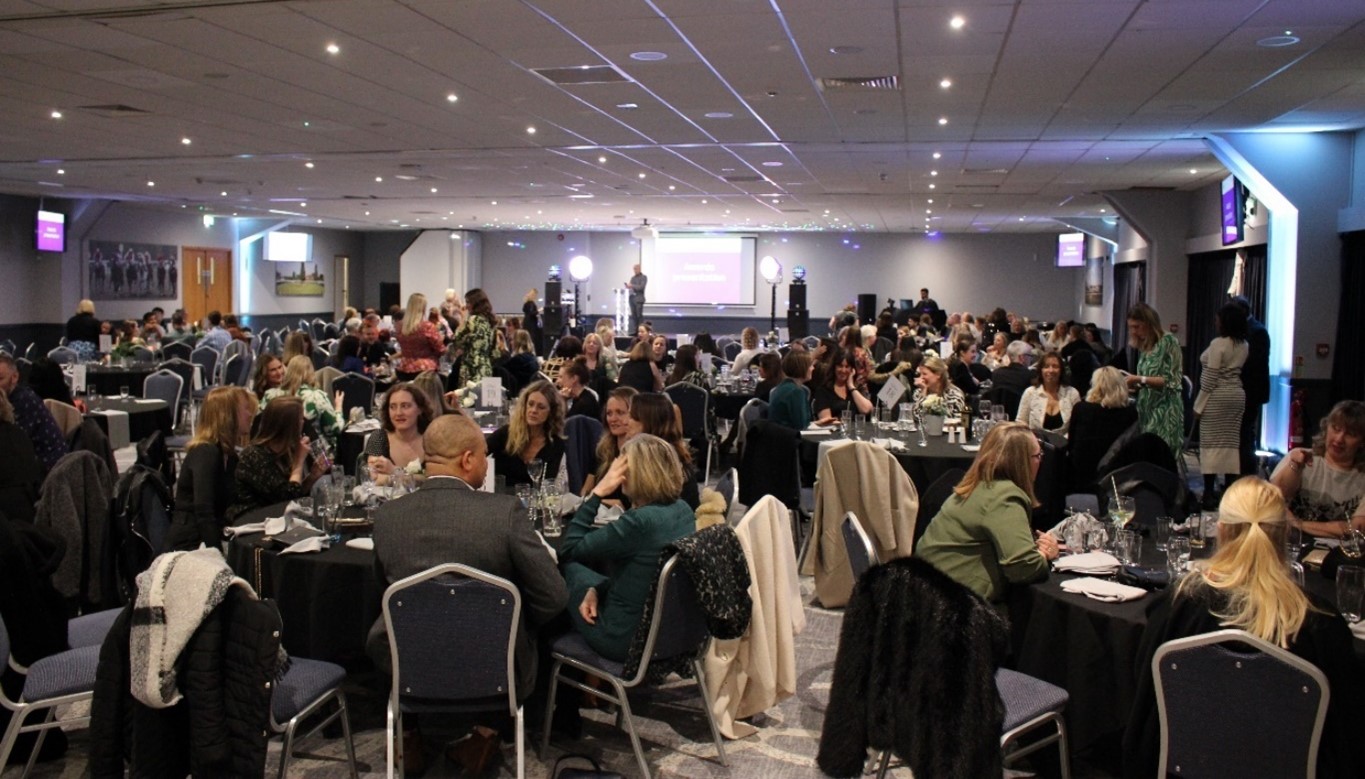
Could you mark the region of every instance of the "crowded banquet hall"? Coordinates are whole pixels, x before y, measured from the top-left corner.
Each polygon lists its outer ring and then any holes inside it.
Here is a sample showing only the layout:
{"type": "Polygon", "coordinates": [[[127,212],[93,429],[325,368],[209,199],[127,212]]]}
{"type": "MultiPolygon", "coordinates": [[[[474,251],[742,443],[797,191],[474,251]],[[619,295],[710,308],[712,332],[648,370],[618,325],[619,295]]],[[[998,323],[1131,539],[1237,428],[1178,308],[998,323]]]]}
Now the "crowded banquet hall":
{"type": "Polygon", "coordinates": [[[0,323],[0,778],[88,776],[857,777],[1365,776],[1365,178],[1365,5],[1327,0],[691,0],[175,0],[18,0],[1,4],[0,323]]]}

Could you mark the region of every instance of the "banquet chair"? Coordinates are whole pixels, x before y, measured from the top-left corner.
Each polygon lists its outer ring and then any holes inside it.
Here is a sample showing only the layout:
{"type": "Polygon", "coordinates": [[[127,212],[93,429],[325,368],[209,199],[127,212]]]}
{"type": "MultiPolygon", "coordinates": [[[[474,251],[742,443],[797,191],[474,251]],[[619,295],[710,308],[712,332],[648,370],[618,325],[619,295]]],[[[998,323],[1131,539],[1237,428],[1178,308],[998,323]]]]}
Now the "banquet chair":
{"type": "Polygon", "coordinates": [[[326,339],[326,323],[320,318],[314,318],[305,329],[309,330],[314,342],[320,342],[326,339]]]}
{"type": "Polygon", "coordinates": [[[216,381],[217,377],[216,369],[220,359],[220,353],[209,345],[201,345],[192,349],[189,360],[193,363],[199,365],[206,384],[210,384],[216,381]]]}
{"type": "Polygon", "coordinates": [[[0,341],[0,352],[4,352],[12,357],[17,356],[17,347],[13,340],[7,339],[2,340],[4,341],[0,341]]]}
{"type": "Polygon", "coordinates": [[[595,447],[602,435],[604,425],[596,419],[588,416],[578,415],[565,420],[566,445],[565,450],[566,465],[569,491],[574,494],[579,494],[589,473],[591,473],[595,463],[595,447]]]}
{"type": "Polygon", "coordinates": [[[317,346],[325,349],[329,357],[332,357],[336,355],[339,349],[339,339],[329,338],[318,343],[317,346]]]}
{"type": "Polygon", "coordinates": [[[728,362],[733,363],[738,354],[742,351],[742,344],[733,341],[725,344],[722,348],[722,354],[728,362]]]}
{"type": "Polygon", "coordinates": [[[324,325],[324,337],[327,339],[338,339],[341,335],[341,328],[335,323],[329,322],[324,325]]]}
{"type": "Polygon", "coordinates": [[[701,659],[710,640],[706,620],[694,584],[676,556],[672,556],[662,566],[655,592],[654,607],[638,670],[628,679],[623,677],[625,665],[602,657],[594,651],[580,633],[571,630],[554,641],[550,652],[554,662],[550,680],[550,693],[544,721],[540,750],[543,755],[548,747],[556,695],[560,683],[605,699],[619,706],[618,725],[623,724],[629,734],[642,778],[649,779],[652,775],[636,730],[627,691],[648,684],[650,664],[685,659],[691,664],[703,701],[704,714],[710,727],[722,767],[728,765],[701,659]],[[601,680],[611,687],[611,691],[595,687],[563,674],[565,665],[583,674],[601,680]]]}
{"type": "Polygon", "coordinates": [[[172,341],[162,345],[162,355],[167,360],[178,359],[189,361],[194,348],[189,343],[182,341],[172,341]]]}
{"type": "Polygon", "coordinates": [[[521,602],[518,590],[511,582],[465,565],[451,563],[434,567],[392,583],[386,590],[381,604],[390,646],[392,681],[387,710],[386,734],[387,776],[403,776],[402,731],[403,713],[450,711],[508,711],[514,721],[518,779],[525,776],[524,714],[517,694],[514,661],[516,632],[520,623],[521,602]]]}
{"type": "Polygon", "coordinates": [[[992,387],[984,393],[984,398],[990,400],[992,404],[1003,405],[1008,419],[1013,420],[1017,416],[1019,407],[1023,394],[1011,387],[998,385],[992,387]]]}
{"type": "Polygon", "coordinates": [[[138,346],[133,349],[131,353],[131,360],[135,363],[151,363],[155,361],[156,356],[153,350],[144,346],[138,346]]]}
{"type": "Polygon", "coordinates": [[[185,383],[181,375],[177,372],[162,368],[148,375],[144,380],[142,394],[144,398],[161,400],[167,403],[171,413],[172,427],[178,425],[180,416],[180,402],[184,391],[185,383]]]}
{"type": "Polygon", "coordinates": [[[180,402],[182,407],[188,406],[193,392],[195,369],[195,364],[185,359],[177,357],[165,360],[158,366],[158,370],[171,372],[180,377],[183,383],[180,395],[180,402]]]}
{"type": "Polygon", "coordinates": [[[319,344],[314,346],[310,356],[313,366],[315,370],[320,370],[326,365],[327,361],[331,356],[326,347],[319,344]]]}
{"type": "Polygon", "coordinates": [[[22,733],[37,732],[38,736],[21,776],[28,777],[50,729],[89,723],[88,708],[84,714],[61,720],[55,719],[57,707],[88,701],[92,698],[101,643],[90,643],[39,659],[24,669],[11,657],[11,639],[4,621],[0,616],[0,657],[22,675],[23,685],[16,699],[0,688],[0,706],[9,711],[11,716],[0,743],[0,769],[6,764],[18,738],[22,733]],[[23,724],[36,713],[44,713],[42,721],[29,725],[23,724]]]}
{"type": "Polygon", "coordinates": [[[687,382],[677,382],[664,388],[664,392],[682,412],[683,438],[693,443],[702,442],[706,449],[703,481],[709,480],[712,453],[716,446],[709,420],[709,411],[710,395],[705,389],[687,382]]]}
{"type": "Polygon", "coordinates": [[[352,409],[360,408],[365,416],[370,416],[374,410],[375,396],[376,392],[374,380],[366,376],[352,373],[339,376],[332,381],[331,390],[327,397],[331,397],[333,392],[340,392],[344,394],[342,410],[341,411],[343,420],[349,420],[352,409]]]}
{"type": "Polygon", "coordinates": [[[1227,629],[1163,643],[1151,659],[1160,724],[1160,774],[1187,777],[1314,777],[1330,694],[1326,676],[1310,662],[1242,630],[1227,629]]]}
{"type": "Polygon", "coordinates": [[[855,582],[871,567],[879,564],[878,556],[871,540],[854,513],[851,511],[846,513],[841,529],[851,571],[855,582]]]}
{"type": "Polygon", "coordinates": [[[943,473],[933,482],[926,489],[920,500],[919,522],[917,520],[915,537],[916,543],[923,534],[932,520],[940,511],[943,505],[953,493],[956,486],[965,474],[965,469],[953,468],[943,473]]]}
{"type": "Polygon", "coordinates": [[[1135,526],[1155,527],[1157,517],[1183,515],[1182,507],[1187,493],[1186,486],[1178,474],[1149,463],[1134,463],[1106,474],[1099,482],[1101,509],[1107,511],[1115,488],[1122,495],[1134,497],[1135,503],[1135,514],[1131,521],[1135,526]]]}
{"type": "Polygon", "coordinates": [[[75,363],[79,361],[79,357],[76,351],[64,346],[60,346],[49,351],[47,355],[48,359],[54,362],[62,365],[75,363]]]}
{"type": "Polygon", "coordinates": [[[313,383],[326,395],[330,398],[333,394],[333,384],[335,380],[346,374],[337,368],[329,365],[316,370],[313,379],[313,383]]]}
{"type": "Polygon", "coordinates": [[[884,337],[877,337],[873,345],[872,350],[873,359],[879,362],[885,360],[890,353],[895,348],[895,344],[891,340],[884,337]]]}
{"type": "Polygon", "coordinates": [[[14,361],[18,369],[20,383],[28,384],[32,371],[33,365],[32,361],[24,357],[19,357],[14,361]]]}
{"type": "Polygon", "coordinates": [[[769,403],[756,397],[746,402],[741,409],[736,422],[735,445],[736,451],[742,455],[749,427],[756,421],[760,419],[767,419],[769,403]]]}
{"type": "Polygon", "coordinates": [[[56,422],[64,438],[69,439],[80,426],[83,418],[81,412],[73,406],[60,401],[48,398],[43,400],[43,404],[56,422]]]}
{"type": "Polygon", "coordinates": [[[732,467],[721,475],[715,486],[716,491],[721,495],[725,503],[725,513],[727,524],[734,526],[738,521],[738,512],[733,511],[738,501],[738,489],[739,479],[737,469],[732,467]]]}
{"type": "Polygon", "coordinates": [[[289,776],[288,769],[294,754],[294,746],[297,738],[308,738],[339,719],[343,733],[351,778],[358,779],[358,772],[346,698],[340,687],[346,676],[345,668],[333,663],[291,656],[286,674],[276,682],[271,695],[270,725],[273,731],[283,736],[278,775],[279,779],[289,776]],[[322,709],[330,702],[334,702],[337,708],[302,736],[296,736],[297,726],[322,709]]]}

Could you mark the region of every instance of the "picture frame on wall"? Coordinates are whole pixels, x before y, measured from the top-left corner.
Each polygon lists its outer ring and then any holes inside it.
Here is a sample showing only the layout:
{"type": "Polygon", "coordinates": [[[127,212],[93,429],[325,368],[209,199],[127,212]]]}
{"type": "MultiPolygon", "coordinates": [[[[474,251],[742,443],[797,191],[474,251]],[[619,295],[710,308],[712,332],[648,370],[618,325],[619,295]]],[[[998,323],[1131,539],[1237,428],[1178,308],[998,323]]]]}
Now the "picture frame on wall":
{"type": "Polygon", "coordinates": [[[300,263],[277,263],[275,269],[275,292],[277,297],[324,297],[326,292],[326,279],[319,264],[312,262],[300,263]]]}
{"type": "Polygon", "coordinates": [[[1105,257],[1086,259],[1085,272],[1085,286],[1084,305],[1089,306],[1103,306],[1104,272],[1105,257]]]}
{"type": "Polygon", "coordinates": [[[92,241],[87,241],[85,257],[87,288],[87,297],[93,301],[128,300],[166,300],[179,298],[179,250],[178,246],[120,241],[92,241]]]}

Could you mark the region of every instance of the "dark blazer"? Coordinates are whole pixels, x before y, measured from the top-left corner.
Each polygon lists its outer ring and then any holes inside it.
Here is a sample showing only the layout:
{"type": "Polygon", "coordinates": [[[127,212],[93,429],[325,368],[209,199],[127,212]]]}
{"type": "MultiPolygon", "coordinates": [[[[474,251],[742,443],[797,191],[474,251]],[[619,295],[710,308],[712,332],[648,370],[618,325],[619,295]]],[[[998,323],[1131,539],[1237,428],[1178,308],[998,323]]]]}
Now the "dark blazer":
{"type": "Polygon", "coordinates": [[[1269,363],[1271,342],[1266,327],[1254,317],[1249,317],[1247,323],[1248,328],[1247,341],[1249,349],[1247,358],[1242,368],[1241,377],[1246,397],[1246,406],[1251,407],[1262,405],[1268,402],[1270,394],[1270,376],[1269,363]]]}
{"type": "Polygon", "coordinates": [[[1016,363],[1011,363],[992,372],[991,377],[992,387],[1006,387],[1013,388],[1022,395],[1023,391],[1032,385],[1033,373],[1027,368],[1016,363]]]}
{"type": "MultiPolygon", "coordinates": [[[[522,623],[515,646],[519,699],[531,693],[536,675],[535,631],[563,610],[567,601],[567,587],[548,551],[528,521],[526,512],[514,496],[475,491],[457,478],[429,477],[418,491],[382,505],[376,513],[374,540],[376,569],[380,581],[387,584],[445,563],[462,563],[510,581],[519,589],[522,601],[522,623]]],[[[388,643],[381,617],[371,631],[370,653],[381,667],[388,668],[388,643]]]]}
{"type": "Polygon", "coordinates": [[[570,417],[582,415],[591,417],[600,421],[602,412],[601,404],[594,394],[585,388],[580,394],[568,407],[565,417],[570,417]]]}

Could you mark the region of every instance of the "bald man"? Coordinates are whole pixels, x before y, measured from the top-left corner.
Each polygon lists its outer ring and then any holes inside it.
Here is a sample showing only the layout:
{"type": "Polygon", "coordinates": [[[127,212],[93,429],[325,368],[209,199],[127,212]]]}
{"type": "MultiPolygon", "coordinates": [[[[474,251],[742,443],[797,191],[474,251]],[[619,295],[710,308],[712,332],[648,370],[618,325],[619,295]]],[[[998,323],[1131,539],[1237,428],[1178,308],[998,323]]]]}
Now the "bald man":
{"type": "MultiPolygon", "coordinates": [[[[522,624],[517,634],[515,652],[519,700],[532,693],[537,672],[535,631],[564,610],[568,590],[548,549],[531,526],[525,509],[514,496],[480,492],[487,472],[487,449],[482,432],[469,417],[454,414],[437,417],[428,427],[423,437],[427,478],[418,491],[380,506],[375,516],[374,547],[378,576],[385,585],[444,563],[461,563],[508,580],[518,587],[522,601],[522,624]]],[[[382,617],[372,629],[367,650],[378,666],[387,672],[391,667],[382,617]]]]}

